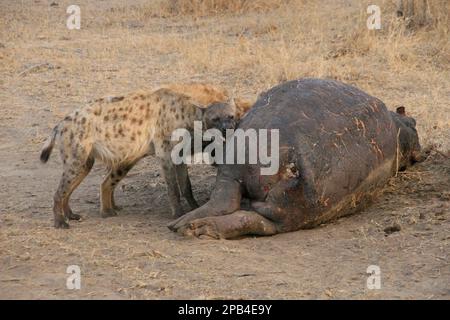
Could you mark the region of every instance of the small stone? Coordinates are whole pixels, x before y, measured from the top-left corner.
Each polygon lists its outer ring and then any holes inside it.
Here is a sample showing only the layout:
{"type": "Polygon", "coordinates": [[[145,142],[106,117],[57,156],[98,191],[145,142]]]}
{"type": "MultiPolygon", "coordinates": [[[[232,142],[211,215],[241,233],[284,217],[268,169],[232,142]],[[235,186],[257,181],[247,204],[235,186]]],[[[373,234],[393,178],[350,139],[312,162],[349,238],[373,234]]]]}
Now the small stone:
{"type": "Polygon", "coordinates": [[[326,291],[324,292],[326,296],[331,297],[329,298],[333,297],[333,292],[332,294],[331,290],[327,289],[328,290],[324,290],[326,291]]]}
{"type": "Polygon", "coordinates": [[[394,223],[394,224],[385,228],[384,231],[386,234],[387,235],[391,234],[395,232],[399,232],[401,230],[401,226],[397,223],[394,223]]]}
{"type": "Polygon", "coordinates": [[[439,196],[439,198],[443,201],[449,201],[450,199],[450,192],[442,192],[439,196]]]}

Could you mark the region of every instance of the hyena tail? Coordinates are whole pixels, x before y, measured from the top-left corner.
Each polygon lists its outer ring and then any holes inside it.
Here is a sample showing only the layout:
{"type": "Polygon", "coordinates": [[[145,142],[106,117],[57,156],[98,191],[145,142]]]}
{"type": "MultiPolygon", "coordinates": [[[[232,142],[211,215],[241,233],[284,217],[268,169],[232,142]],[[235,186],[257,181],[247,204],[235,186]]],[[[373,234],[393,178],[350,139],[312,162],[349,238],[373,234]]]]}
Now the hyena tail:
{"type": "Polygon", "coordinates": [[[49,158],[55,143],[56,138],[58,131],[59,125],[58,125],[54,127],[51,134],[47,139],[45,142],[40,155],[40,159],[42,163],[46,163],[47,162],[49,158]]]}

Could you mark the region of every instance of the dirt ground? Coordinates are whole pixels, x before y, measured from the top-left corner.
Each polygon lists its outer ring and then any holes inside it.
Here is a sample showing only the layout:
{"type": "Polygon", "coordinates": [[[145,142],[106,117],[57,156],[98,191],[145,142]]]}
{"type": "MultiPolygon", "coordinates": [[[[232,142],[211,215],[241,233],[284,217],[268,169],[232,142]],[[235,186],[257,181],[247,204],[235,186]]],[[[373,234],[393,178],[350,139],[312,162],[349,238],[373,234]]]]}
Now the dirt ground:
{"type": "MultiPolygon", "coordinates": [[[[290,11],[249,12],[215,17],[164,17],[141,5],[143,1],[128,1],[126,6],[117,1],[78,1],[82,11],[82,30],[67,30],[65,25],[67,1],[28,1],[0,1],[0,299],[7,299],[277,299],[450,299],[450,161],[448,155],[450,131],[449,111],[450,91],[448,43],[439,43],[434,33],[396,40],[397,50],[406,56],[380,56],[379,51],[392,44],[374,45],[374,53],[358,51],[336,36],[351,27],[342,22],[331,32],[323,34],[324,21],[359,21],[361,5],[358,1],[324,1],[327,12],[300,13],[298,22],[304,30],[296,35],[304,45],[289,52],[290,11]],[[363,212],[312,229],[266,237],[250,237],[238,240],[204,240],[184,238],[165,228],[171,218],[164,184],[155,159],[147,157],[133,169],[117,190],[117,202],[124,208],[117,217],[102,219],[99,214],[99,186],[105,170],[99,163],[71,198],[72,209],[83,216],[82,222],[72,221],[69,230],[55,230],[52,225],[52,198],[61,173],[61,163],[56,151],[45,166],[39,162],[39,151],[50,130],[65,114],[91,99],[171,82],[205,81],[220,85],[239,95],[253,95],[283,80],[304,76],[331,77],[355,84],[386,102],[390,108],[401,102],[416,117],[423,145],[438,145],[426,161],[393,178],[375,203],[363,212]],[[81,270],[81,290],[69,290],[66,286],[68,265],[78,265],[81,270]],[[381,289],[368,290],[366,269],[372,264],[380,267],[381,289]],[[288,50],[271,51],[281,47],[281,40],[288,50]],[[337,15],[330,18],[328,11],[337,15]]],[[[216,168],[197,164],[190,169],[195,195],[201,204],[207,201],[215,180],[216,168]]]]}

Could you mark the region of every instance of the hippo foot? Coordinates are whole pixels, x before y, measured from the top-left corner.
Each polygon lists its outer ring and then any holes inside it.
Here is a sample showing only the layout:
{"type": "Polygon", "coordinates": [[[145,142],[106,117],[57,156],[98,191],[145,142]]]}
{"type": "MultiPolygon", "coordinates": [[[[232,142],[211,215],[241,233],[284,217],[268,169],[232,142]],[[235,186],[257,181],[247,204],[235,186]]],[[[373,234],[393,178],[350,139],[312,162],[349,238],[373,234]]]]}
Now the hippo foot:
{"type": "Polygon", "coordinates": [[[117,216],[117,212],[114,209],[110,208],[109,209],[105,209],[101,210],[101,217],[104,218],[110,217],[117,216]]]}
{"type": "Polygon", "coordinates": [[[175,216],[174,214],[174,218],[179,218],[169,223],[167,226],[169,229],[176,232],[181,227],[186,225],[190,222],[194,220],[206,217],[208,215],[208,211],[202,210],[202,207],[180,216],[175,216]]]}
{"type": "Polygon", "coordinates": [[[204,218],[195,220],[188,224],[183,226],[176,231],[184,236],[191,237],[197,237],[203,239],[218,239],[223,238],[213,216],[208,218],[204,218]]]}
{"type": "Polygon", "coordinates": [[[277,227],[273,222],[253,211],[248,211],[240,210],[230,214],[219,216],[213,216],[192,220],[186,223],[182,224],[179,222],[175,223],[170,229],[179,233],[185,236],[192,236],[200,238],[217,239],[230,239],[245,235],[272,235],[278,233],[277,227]]]}

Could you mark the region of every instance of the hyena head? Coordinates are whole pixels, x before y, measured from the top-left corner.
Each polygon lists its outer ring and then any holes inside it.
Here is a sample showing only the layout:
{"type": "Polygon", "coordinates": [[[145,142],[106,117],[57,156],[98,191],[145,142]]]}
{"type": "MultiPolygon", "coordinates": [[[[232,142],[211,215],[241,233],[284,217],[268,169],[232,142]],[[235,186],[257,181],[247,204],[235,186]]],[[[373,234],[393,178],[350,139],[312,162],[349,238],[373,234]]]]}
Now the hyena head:
{"type": "Polygon", "coordinates": [[[205,110],[203,114],[203,123],[204,129],[209,129],[214,128],[219,130],[225,137],[226,129],[235,129],[236,125],[236,107],[234,102],[235,101],[231,100],[227,102],[218,102],[210,104],[205,110]]]}

